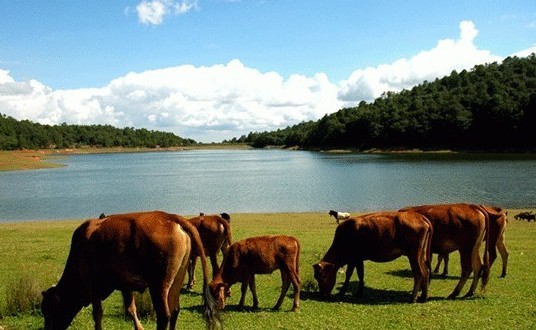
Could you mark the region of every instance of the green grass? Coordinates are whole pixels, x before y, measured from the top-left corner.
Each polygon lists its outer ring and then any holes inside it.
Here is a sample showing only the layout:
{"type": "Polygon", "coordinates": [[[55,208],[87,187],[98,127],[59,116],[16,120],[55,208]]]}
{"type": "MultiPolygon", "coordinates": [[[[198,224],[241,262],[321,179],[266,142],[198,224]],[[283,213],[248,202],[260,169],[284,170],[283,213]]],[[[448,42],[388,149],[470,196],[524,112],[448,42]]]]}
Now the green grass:
{"type": "MultiPolygon", "coordinates": [[[[309,284],[302,292],[301,310],[297,313],[289,312],[292,306],[291,289],[281,311],[271,311],[280,291],[280,276],[278,271],[270,275],[258,275],[256,282],[261,307],[259,311],[237,311],[236,306],[240,297],[240,285],[233,286],[233,293],[223,314],[225,329],[347,329],[355,328],[378,329],[532,329],[536,328],[536,296],[534,272],[536,268],[536,222],[515,221],[511,215],[508,225],[506,241],[510,254],[508,274],[505,279],[499,279],[501,262],[500,257],[492,268],[492,275],[486,292],[470,299],[445,300],[457,283],[459,272],[459,259],[456,253],[452,254],[449,268],[450,274],[445,280],[434,276],[430,286],[430,301],[422,304],[409,304],[412,281],[407,260],[403,257],[389,263],[365,262],[365,296],[360,299],[350,296],[321,300],[314,291],[312,264],[318,262],[331,243],[336,224],[328,215],[318,213],[276,214],[232,214],[233,240],[264,234],[288,234],[296,236],[301,242],[300,271],[302,281],[309,284]]],[[[5,315],[7,287],[17,278],[30,276],[40,288],[45,289],[58,280],[62,272],[69,249],[71,233],[81,221],[60,221],[52,222],[0,224],[0,312],[0,325],[5,329],[40,329],[44,324],[39,312],[28,312],[15,316],[5,315]]],[[[181,294],[182,309],[179,317],[179,328],[204,329],[204,323],[200,314],[201,296],[199,283],[192,293],[181,294]]],[[[131,321],[124,318],[121,297],[117,291],[104,302],[104,329],[132,329],[131,321]]],[[[72,329],[93,329],[90,306],[81,311],[72,324],[72,329]]],[[[156,328],[154,319],[141,319],[146,329],[156,328]]],[[[341,285],[345,276],[339,273],[337,288],[341,285]]],[[[246,305],[251,305],[251,295],[248,291],[246,305]]],[[[468,290],[470,283],[466,283],[462,295],[468,290]]],[[[198,273],[198,284],[202,276],[198,273]]],[[[355,289],[355,276],[352,282],[355,289]]],[[[512,215],[518,212],[510,211],[512,215]]]]}

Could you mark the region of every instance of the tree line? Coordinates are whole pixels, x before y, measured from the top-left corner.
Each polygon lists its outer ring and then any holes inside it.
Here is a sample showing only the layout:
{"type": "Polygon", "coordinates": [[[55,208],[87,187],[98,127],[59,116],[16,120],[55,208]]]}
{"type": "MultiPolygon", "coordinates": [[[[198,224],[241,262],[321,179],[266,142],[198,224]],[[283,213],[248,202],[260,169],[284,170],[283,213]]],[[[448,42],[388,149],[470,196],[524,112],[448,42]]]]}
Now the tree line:
{"type": "Polygon", "coordinates": [[[508,57],[503,62],[478,65],[468,71],[464,70],[460,72],[453,71],[450,75],[431,82],[426,81],[410,90],[404,90],[398,93],[387,92],[373,102],[369,103],[363,101],[356,107],[342,109],[319,120],[306,122],[275,131],[265,132],[251,132],[247,135],[225,142],[248,143],[255,147],[264,147],[268,145],[285,146],[297,146],[310,149],[343,147],[361,150],[376,148],[385,149],[405,149],[418,148],[426,150],[438,149],[499,151],[504,150],[536,150],[536,139],[533,134],[536,127],[536,55],[532,54],[526,58],[508,57]]]}
{"type": "Polygon", "coordinates": [[[152,148],[160,147],[164,148],[196,144],[195,140],[182,138],[172,133],[157,131],[150,131],[146,129],[122,128],[116,128],[110,125],[69,125],[65,123],[58,125],[44,125],[26,120],[18,120],[0,113],[0,150],[33,149],[90,147],[122,147],[133,148],[137,147],[152,148]]]}

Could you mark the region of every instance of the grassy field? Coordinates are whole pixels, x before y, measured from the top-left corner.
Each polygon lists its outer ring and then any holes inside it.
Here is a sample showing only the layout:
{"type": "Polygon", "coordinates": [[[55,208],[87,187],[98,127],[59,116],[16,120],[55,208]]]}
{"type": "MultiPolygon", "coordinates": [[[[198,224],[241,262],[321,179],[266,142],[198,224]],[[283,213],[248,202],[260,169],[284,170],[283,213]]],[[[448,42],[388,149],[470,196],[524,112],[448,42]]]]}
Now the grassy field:
{"type": "MultiPolygon", "coordinates": [[[[280,291],[280,276],[278,271],[270,275],[259,275],[256,279],[261,310],[237,312],[236,306],[240,297],[240,285],[233,286],[233,294],[223,315],[224,324],[227,329],[344,329],[358,328],[381,329],[536,329],[536,290],[534,290],[536,262],[536,223],[514,220],[511,215],[507,231],[506,243],[510,253],[508,274],[506,278],[499,278],[501,261],[499,257],[492,269],[492,274],[487,291],[469,299],[446,300],[446,296],[451,292],[457,282],[460,270],[458,254],[451,254],[450,275],[445,279],[434,276],[430,288],[430,301],[420,304],[409,303],[412,280],[407,259],[403,257],[389,263],[365,262],[365,297],[358,299],[349,294],[342,298],[334,297],[326,301],[318,298],[311,265],[319,261],[331,243],[336,225],[328,215],[319,213],[277,214],[232,214],[233,237],[237,240],[252,236],[270,234],[287,234],[296,236],[301,242],[300,273],[303,282],[301,308],[297,313],[290,312],[292,287],[281,311],[271,311],[280,291]]],[[[42,291],[57,281],[63,270],[68,252],[72,232],[81,221],[58,221],[31,223],[10,223],[0,224],[0,309],[0,326],[6,329],[40,329],[44,322],[38,311],[15,316],[5,314],[7,290],[17,278],[31,277],[42,291]]],[[[181,294],[182,309],[179,318],[179,328],[204,329],[204,323],[199,312],[202,301],[199,284],[192,293],[181,294]]],[[[124,319],[120,295],[116,292],[104,302],[104,329],[132,329],[131,321],[124,319]]],[[[72,324],[72,329],[93,329],[90,306],[81,311],[72,324]]],[[[147,329],[155,328],[155,321],[150,319],[141,319],[147,329]]],[[[336,289],[340,286],[345,276],[341,272],[336,289]]],[[[248,291],[246,305],[251,305],[251,295],[248,291]]],[[[518,210],[509,210],[509,215],[517,214],[518,210]]],[[[462,294],[470,287],[468,282],[462,294]]],[[[355,276],[351,282],[355,289],[355,276]]],[[[198,283],[202,277],[197,273],[198,283]]]]}

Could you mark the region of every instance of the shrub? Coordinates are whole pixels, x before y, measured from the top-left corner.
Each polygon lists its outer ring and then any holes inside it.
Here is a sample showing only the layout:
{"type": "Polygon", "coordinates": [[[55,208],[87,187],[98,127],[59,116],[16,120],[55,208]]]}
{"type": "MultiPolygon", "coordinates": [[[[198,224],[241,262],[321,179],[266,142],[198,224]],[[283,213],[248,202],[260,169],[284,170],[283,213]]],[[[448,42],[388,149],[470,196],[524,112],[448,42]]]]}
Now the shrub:
{"type": "Polygon", "coordinates": [[[27,275],[21,275],[21,276],[13,280],[7,285],[6,298],[5,314],[13,316],[19,315],[25,313],[32,313],[40,310],[41,299],[41,295],[39,287],[33,278],[27,275]]]}

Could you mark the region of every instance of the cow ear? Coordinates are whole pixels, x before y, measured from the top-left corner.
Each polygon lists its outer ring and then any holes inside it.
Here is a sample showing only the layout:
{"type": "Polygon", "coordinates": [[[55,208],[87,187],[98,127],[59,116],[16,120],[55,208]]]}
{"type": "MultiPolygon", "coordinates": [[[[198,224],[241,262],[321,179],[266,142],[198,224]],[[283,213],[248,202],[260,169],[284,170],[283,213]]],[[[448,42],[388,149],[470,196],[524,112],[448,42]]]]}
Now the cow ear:
{"type": "Polygon", "coordinates": [[[316,272],[317,272],[321,271],[323,267],[322,267],[321,263],[317,263],[313,265],[313,267],[315,271],[316,272]]]}

